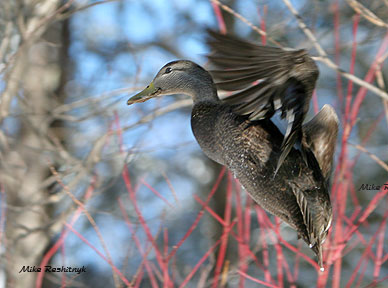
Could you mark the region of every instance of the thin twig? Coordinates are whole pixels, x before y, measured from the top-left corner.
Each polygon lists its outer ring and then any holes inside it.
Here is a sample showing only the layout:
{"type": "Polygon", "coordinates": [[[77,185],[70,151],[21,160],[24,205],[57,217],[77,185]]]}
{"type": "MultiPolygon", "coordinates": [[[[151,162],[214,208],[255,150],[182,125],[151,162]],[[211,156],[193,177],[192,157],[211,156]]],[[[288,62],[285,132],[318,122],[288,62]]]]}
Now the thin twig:
{"type": "Polygon", "coordinates": [[[367,20],[373,24],[378,25],[376,26],[388,28],[388,24],[378,17],[371,11],[364,6],[362,4],[355,0],[346,0],[347,4],[352,7],[356,13],[358,13],[364,17],[367,20]]]}
{"type": "Polygon", "coordinates": [[[226,5],[221,3],[219,0],[211,0],[211,2],[212,2],[219,6],[225,11],[229,13],[237,18],[246,24],[259,34],[263,36],[266,36],[268,41],[269,41],[280,47],[282,47],[282,45],[278,42],[272,38],[268,36],[268,34],[264,31],[255,25],[240,14],[236,12],[232,9],[226,5]]]}
{"type": "Polygon", "coordinates": [[[294,16],[298,22],[298,24],[301,29],[307,37],[313,44],[320,56],[321,57],[312,57],[316,60],[321,62],[325,64],[329,67],[333,69],[344,77],[352,81],[362,87],[364,87],[370,91],[383,98],[384,99],[388,100],[388,93],[365,81],[352,74],[345,71],[338,67],[333,61],[329,59],[327,54],[318,41],[312,32],[303,21],[301,16],[298,13],[289,0],[283,0],[283,1],[287,7],[294,16]]]}
{"type": "Polygon", "coordinates": [[[388,172],[388,165],[377,156],[374,154],[370,152],[363,146],[356,144],[348,143],[348,144],[365,153],[373,160],[378,164],[385,170],[388,172]]]}

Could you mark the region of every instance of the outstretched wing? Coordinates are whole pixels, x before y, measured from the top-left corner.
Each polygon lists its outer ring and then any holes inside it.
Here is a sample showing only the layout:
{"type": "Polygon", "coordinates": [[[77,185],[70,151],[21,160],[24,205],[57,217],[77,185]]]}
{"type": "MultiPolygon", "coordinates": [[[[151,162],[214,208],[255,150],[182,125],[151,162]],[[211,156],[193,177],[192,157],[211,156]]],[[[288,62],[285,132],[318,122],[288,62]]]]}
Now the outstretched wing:
{"type": "Polygon", "coordinates": [[[212,66],[216,67],[216,70],[210,71],[216,83],[218,89],[233,92],[223,100],[227,103],[233,105],[236,113],[243,115],[248,115],[251,121],[271,118],[277,109],[281,111],[281,117],[286,119],[288,123],[282,146],[282,152],[278,160],[276,173],[294,145],[300,143],[302,139],[302,124],[308,109],[315,83],[319,73],[317,67],[305,50],[299,50],[283,49],[275,47],[262,46],[246,42],[230,35],[224,35],[209,30],[209,38],[208,43],[214,52],[208,57],[212,66]]]}

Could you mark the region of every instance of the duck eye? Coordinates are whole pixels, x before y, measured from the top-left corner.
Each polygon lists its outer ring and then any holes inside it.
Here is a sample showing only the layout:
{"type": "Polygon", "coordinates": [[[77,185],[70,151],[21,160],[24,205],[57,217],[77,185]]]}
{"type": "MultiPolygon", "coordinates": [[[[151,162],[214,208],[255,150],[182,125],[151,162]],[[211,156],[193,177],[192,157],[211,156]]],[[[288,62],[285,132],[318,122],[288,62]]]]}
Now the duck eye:
{"type": "Polygon", "coordinates": [[[172,71],[171,67],[167,67],[165,71],[165,74],[167,74],[171,72],[172,71]]]}

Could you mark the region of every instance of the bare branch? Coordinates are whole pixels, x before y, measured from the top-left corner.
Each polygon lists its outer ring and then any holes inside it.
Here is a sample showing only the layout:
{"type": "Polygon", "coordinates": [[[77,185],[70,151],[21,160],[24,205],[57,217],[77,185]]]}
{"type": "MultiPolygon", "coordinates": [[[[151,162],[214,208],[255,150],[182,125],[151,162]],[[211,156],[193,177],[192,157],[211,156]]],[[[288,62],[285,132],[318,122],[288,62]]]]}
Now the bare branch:
{"type": "Polygon", "coordinates": [[[346,0],[347,3],[353,8],[355,12],[360,14],[361,15],[367,20],[372,23],[380,27],[383,27],[388,28],[388,24],[386,23],[378,17],[372,12],[356,0],[346,0]]]}
{"type": "Polygon", "coordinates": [[[289,0],[282,0],[294,16],[298,22],[300,29],[304,32],[307,37],[313,44],[316,49],[320,55],[320,57],[314,57],[314,59],[319,61],[325,64],[329,67],[333,69],[344,77],[352,81],[362,87],[364,87],[370,91],[383,98],[384,99],[388,100],[388,93],[365,81],[356,76],[341,69],[331,60],[329,59],[327,54],[318,41],[312,32],[303,21],[301,16],[298,13],[289,0]]]}

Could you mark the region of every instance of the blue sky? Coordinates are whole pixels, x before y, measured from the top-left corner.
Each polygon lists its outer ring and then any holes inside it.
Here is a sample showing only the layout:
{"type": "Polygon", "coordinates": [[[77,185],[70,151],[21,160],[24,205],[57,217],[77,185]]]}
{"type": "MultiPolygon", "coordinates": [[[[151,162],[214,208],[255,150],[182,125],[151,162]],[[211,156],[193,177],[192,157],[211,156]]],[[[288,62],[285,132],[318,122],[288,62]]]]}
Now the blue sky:
{"type": "MultiPolygon", "coordinates": [[[[146,47],[146,44],[159,39],[168,39],[170,44],[185,58],[203,65],[206,61],[204,55],[209,51],[204,43],[203,27],[217,27],[210,2],[206,0],[149,0],[145,1],[132,1],[112,2],[90,8],[74,15],[71,20],[73,42],[70,51],[75,64],[75,78],[69,82],[69,89],[75,93],[69,95],[69,101],[74,101],[84,97],[96,97],[102,93],[125,87],[134,88],[131,92],[116,95],[101,102],[108,106],[106,119],[93,119],[76,124],[86,140],[95,139],[104,134],[113,118],[113,110],[118,111],[121,125],[125,127],[136,122],[141,116],[151,112],[154,108],[172,103],[177,98],[170,96],[129,107],[125,103],[130,96],[149,83],[160,68],[169,61],[175,60],[176,56],[158,47],[146,47]],[[180,16],[187,11],[195,19],[198,26],[193,28],[192,33],[183,33],[184,36],[176,37],[177,32],[185,27],[185,20],[180,16]],[[93,52],[94,47],[110,56],[108,62],[97,53],[93,52]],[[124,46],[117,54],[110,55],[109,52],[117,48],[117,42],[124,46]]],[[[191,178],[206,179],[206,169],[200,174],[206,160],[191,132],[189,108],[164,115],[151,122],[125,132],[124,144],[128,150],[136,146],[136,155],[130,165],[131,169],[136,166],[136,172],[144,176],[147,182],[161,192],[170,202],[174,201],[167,184],[160,180],[160,174],[166,172],[178,194],[181,206],[168,214],[165,225],[179,225],[177,219],[189,224],[199,207],[194,201],[191,195],[198,191],[191,178]],[[175,173],[171,167],[181,169],[180,173],[175,173]]],[[[128,229],[118,217],[107,211],[98,216],[99,225],[114,257],[122,260],[122,251],[114,247],[126,247],[129,234],[128,229]]],[[[152,232],[157,231],[160,223],[158,218],[165,208],[161,200],[153,195],[147,188],[142,187],[139,192],[139,203],[143,203],[141,210],[152,225],[152,232]]],[[[328,102],[335,106],[336,95],[328,88],[336,86],[333,72],[320,65],[322,78],[325,82],[318,82],[319,107],[328,102]]],[[[109,266],[86,246],[73,257],[73,261],[87,261],[102,271],[109,266]]],[[[259,25],[257,6],[259,1],[239,1],[238,9],[240,13],[254,24],[259,25]]],[[[90,230],[83,233],[97,248],[102,249],[94,231],[90,230]]],[[[270,10],[286,13],[278,1],[267,1],[270,10]]],[[[236,25],[241,33],[240,37],[245,37],[252,30],[237,20],[236,25]]],[[[80,240],[70,233],[67,245],[75,249],[79,248],[80,240]]],[[[80,155],[87,153],[92,143],[84,143],[79,139],[75,143],[80,143],[80,155]]],[[[103,202],[105,197],[97,196],[90,204],[90,208],[103,202]]],[[[85,226],[82,220],[74,227],[80,232],[85,226]]],[[[292,44],[298,46],[302,36],[298,35],[292,44]]],[[[306,1],[294,1],[298,9],[306,1]]],[[[356,128],[352,135],[352,140],[358,141],[356,128]]],[[[284,20],[286,25],[292,23],[295,32],[295,22],[284,20]]],[[[322,36],[321,41],[327,44],[328,40],[322,36]]],[[[145,236],[139,232],[139,237],[145,241],[145,236]]],[[[110,167],[103,167],[100,171],[107,171],[110,167]]],[[[324,5],[323,1],[318,1],[316,5],[324,5]]],[[[344,37],[351,37],[347,30],[344,37]]],[[[200,245],[200,243],[187,243],[191,245],[200,245]]],[[[277,18],[267,20],[277,22],[277,18]]],[[[74,135],[75,140],[81,135],[74,135]]],[[[76,114],[83,112],[77,109],[76,114]]]]}

